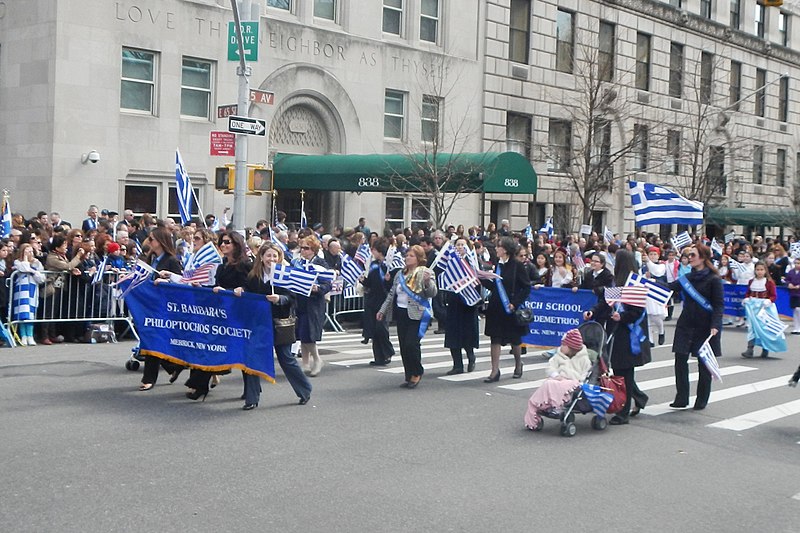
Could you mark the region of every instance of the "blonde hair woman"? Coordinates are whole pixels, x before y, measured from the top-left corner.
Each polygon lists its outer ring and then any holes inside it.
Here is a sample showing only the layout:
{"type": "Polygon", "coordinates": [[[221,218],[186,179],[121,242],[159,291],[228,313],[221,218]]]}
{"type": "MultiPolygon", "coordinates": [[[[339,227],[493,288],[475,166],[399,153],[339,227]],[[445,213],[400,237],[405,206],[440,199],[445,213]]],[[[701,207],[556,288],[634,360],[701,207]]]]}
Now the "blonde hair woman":
{"type": "MultiPolygon", "coordinates": [[[[323,362],[318,353],[317,342],[321,341],[327,303],[324,295],[331,291],[332,286],[330,281],[318,280],[313,286],[310,296],[297,295],[297,335],[301,343],[301,353],[304,370],[308,370],[310,376],[317,376],[321,370],[323,362]]],[[[293,261],[293,266],[303,269],[306,262],[328,269],[328,264],[318,254],[322,243],[315,237],[311,235],[299,239],[300,256],[293,261]]]]}

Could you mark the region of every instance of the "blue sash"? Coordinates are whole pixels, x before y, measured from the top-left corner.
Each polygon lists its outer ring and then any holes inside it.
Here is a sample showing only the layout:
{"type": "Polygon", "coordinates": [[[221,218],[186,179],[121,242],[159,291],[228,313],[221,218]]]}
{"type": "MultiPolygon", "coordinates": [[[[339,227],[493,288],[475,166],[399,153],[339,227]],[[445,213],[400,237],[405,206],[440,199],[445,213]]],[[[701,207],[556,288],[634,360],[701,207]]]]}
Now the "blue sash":
{"type": "MultiPolygon", "coordinates": [[[[495,278],[495,283],[497,290],[498,295],[500,298],[504,309],[507,314],[511,314],[510,305],[511,305],[506,291],[502,283],[502,278],[495,278]]],[[[500,264],[498,263],[496,267],[495,273],[500,275],[500,264]]]]}
{"type": "MultiPolygon", "coordinates": [[[[630,346],[632,355],[637,356],[641,354],[641,343],[647,341],[647,336],[641,328],[641,324],[646,316],[646,312],[643,312],[639,319],[635,322],[627,325],[630,332],[630,346]]],[[[618,303],[616,306],[616,312],[622,312],[623,308],[622,304],[618,303]]]]}
{"type": "Polygon", "coordinates": [[[400,287],[405,291],[408,296],[423,308],[423,312],[418,333],[419,338],[423,337],[427,330],[432,317],[431,305],[429,301],[414,292],[406,283],[405,277],[402,272],[398,273],[400,287]]]}
{"type": "Polygon", "coordinates": [[[706,298],[702,296],[686,277],[686,274],[678,278],[678,280],[683,290],[699,305],[708,312],[713,312],[713,308],[706,298]]]}

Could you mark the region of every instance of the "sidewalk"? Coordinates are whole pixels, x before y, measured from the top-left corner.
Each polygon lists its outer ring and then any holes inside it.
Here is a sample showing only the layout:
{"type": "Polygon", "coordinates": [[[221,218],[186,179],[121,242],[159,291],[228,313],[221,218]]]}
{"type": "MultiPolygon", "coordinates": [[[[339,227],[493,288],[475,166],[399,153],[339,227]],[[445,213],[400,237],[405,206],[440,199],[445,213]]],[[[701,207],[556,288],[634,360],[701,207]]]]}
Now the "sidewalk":
{"type": "Polygon", "coordinates": [[[23,365],[35,365],[57,363],[66,361],[82,361],[118,365],[121,370],[125,370],[124,365],[130,356],[131,350],[137,343],[133,340],[125,340],[115,343],[90,344],[86,343],[64,343],[51,345],[19,346],[13,349],[6,346],[0,347],[0,368],[5,368],[23,365]]]}

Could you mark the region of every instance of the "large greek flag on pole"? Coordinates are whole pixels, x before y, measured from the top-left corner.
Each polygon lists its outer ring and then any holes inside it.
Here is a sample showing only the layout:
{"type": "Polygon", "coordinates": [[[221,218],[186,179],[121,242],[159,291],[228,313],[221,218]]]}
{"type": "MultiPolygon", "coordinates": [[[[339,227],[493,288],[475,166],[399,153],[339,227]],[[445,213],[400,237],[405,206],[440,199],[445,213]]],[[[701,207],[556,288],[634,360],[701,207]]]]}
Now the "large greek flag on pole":
{"type": "Polygon", "coordinates": [[[11,234],[12,222],[10,207],[9,195],[5,192],[2,199],[2,211],[0,215],[0,238],[7,238],[11,234]]]}
{"type": "Polygon", "coordinates": [[[189,176],[185,169],[183,161],[178,149],[176,149],[176,191],[179,210],[181,218],[181,224],[185,225],[189,223],[191,219],[191,205],[193,193],[189,176]]]}
{"type": "Polygon", "coordinates": [[[654,184],[630,181],[629,188],[636,226],[655,224],[675,224],[700,225],[703,221],[703,203],[687,199],[667,188],[654,184]]]}

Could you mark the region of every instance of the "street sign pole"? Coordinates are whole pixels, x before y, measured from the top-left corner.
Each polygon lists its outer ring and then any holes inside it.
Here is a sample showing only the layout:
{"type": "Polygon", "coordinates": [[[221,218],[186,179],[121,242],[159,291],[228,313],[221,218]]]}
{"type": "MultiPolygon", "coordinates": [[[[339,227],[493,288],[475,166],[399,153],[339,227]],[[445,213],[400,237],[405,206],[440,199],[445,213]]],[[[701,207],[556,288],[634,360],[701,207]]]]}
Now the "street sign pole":
{"type": "MultiPolygon", "coordinates": [[[[233,226],[235,230],[243,231],[246,223],[246,198],[248,179],[247,159],[248,153],[248,135],[239,135],[236,141],[235,152],[235,176],[233,215],[233,226]]],[[[246,64],[241,27],[239,5],[248,21],[252,13],[251,0],[237,0],[231,0],[240,60],[236,71],[239,77],[238,98],[238,113],[242,116],[249,117],[249,77],[251,73],[250,67],[246,64]]]]}

